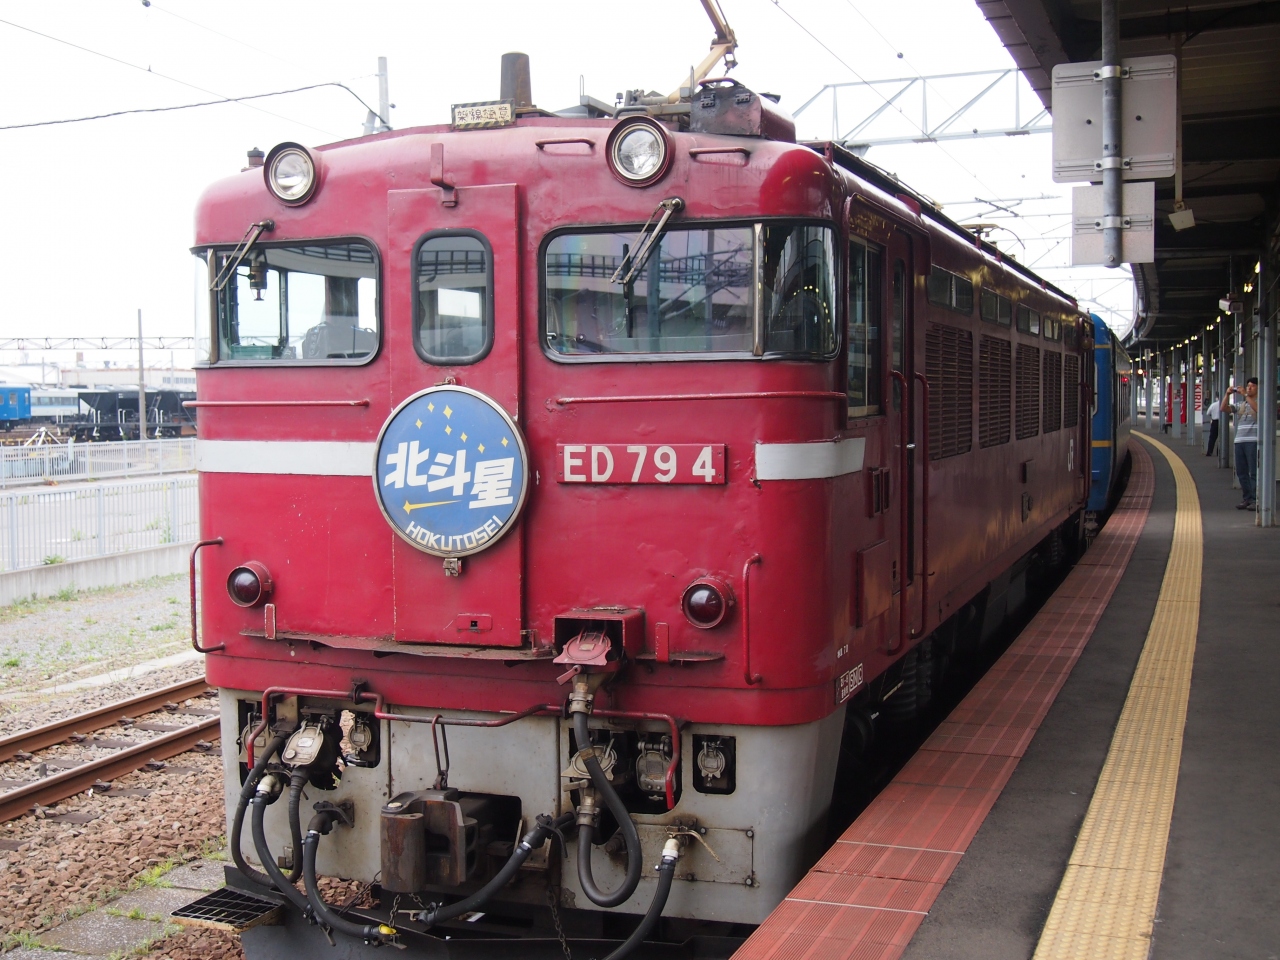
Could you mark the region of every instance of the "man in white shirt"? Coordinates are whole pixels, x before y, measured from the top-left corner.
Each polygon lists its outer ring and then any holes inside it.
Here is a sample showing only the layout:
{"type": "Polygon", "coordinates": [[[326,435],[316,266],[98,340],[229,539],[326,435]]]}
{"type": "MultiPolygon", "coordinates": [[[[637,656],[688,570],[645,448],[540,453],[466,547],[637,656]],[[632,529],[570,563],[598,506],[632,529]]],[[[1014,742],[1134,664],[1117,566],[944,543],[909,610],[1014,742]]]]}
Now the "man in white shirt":
{"type": "Polygon", "coordinates": [[[1219,431],[1220,403],[1216,398],[1207,409],[1206,415],[1209,420],[1210,427],[1207,444],[1206,456],[1212,456],[1215,452],[1219,431]]]}

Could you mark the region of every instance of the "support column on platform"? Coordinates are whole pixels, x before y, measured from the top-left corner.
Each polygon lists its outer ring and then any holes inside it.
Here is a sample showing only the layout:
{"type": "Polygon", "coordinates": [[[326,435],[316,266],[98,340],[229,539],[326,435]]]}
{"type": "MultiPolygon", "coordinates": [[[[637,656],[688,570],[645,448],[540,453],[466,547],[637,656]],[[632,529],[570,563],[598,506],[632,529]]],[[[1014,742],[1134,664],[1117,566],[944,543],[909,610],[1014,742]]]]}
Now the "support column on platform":
{"type": "Polygon", "coordinates": [[[1216,396],[1219,402],[1219,441],[1217,453],[1219,468],[1230,468],[1227,415],[1221,406],[1227,388],[1230,368],[1228,333],[1226,326],[1220,320],[1216,325],[1217,336],[1218,358],[1216,374],[1216,396]]]}
{"type": "Polygon", "coordinates": [[[1201,368],[1201,354],[1199,348],[1200,341],[1198,337],[1189,341],[1186,350],[1187,369],[1186,408],[1186,442],[1188,446],[1196,446],[1199,441],[1199,432],[1197,428],[1197,418],[1201,405],[1196,400],[1198,386],[1203,397],[1203,372],[1201,368]]]}
{"type": "Polygon", "coordinates": [[[1258,394],[1259,431],[1258,470],[1258,523],[1265,528],[1276,524],[1277,337],[1274,305],[1277,299],[1274,291],[1268,291],[1269,270],[1262,270],[1260,265],[1257,279],[1259,331],[1258,394]]]}
{"type": "Polygon", "coordinates": [[[1170,387],[1170,414],[1171,422],[1170,435],[1174,438],[1182,438],[1183,429],[1182,418],[1184,409],[1183,400],[1183,363],[1184,351],[1179,347],[1174,347],[1171,352],[1170,387]]]}
{"type": "Polygon", "coordinates": [[[1145,383],[1145,375],[1140,379],[1137,370],[1146,368],[1141,363],[1140,358],[1133,358],[1130,367],[1130,374],[1129,407],[1128,414],[1131,426],[1136,424],[1138,412],[1138,391],[1140,382],[1145,383]]]}
{"type": "Polygon", "coordinates": [[[1166,351],[1162,350],[1158,353],[1159,361],[1158,391],[1156,399],[1160,429],[1163,430],[1166,423],[1166,413],[1168,394],[1167,386],[1168,368],[1166,351]]]}
{"type": "Polygon", "coordinates": [[[1152,419],[1152,412],[1156,407],[1156,358],[1148,348],[1147,355],[1147,361],[1141,369],[1148,371],[1144,382],[1147,386],[1147,430],[1155,429],[1156,421],[1152,419]]]}

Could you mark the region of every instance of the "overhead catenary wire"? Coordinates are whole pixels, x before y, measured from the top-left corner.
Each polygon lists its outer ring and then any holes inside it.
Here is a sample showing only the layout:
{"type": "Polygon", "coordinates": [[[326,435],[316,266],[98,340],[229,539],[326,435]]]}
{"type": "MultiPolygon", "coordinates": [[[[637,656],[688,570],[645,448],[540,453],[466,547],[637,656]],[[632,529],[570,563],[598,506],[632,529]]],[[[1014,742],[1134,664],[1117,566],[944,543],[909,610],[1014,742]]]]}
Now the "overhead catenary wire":
{"type": "Polygon", "coordinates": [[[363,99],[345,84],[337,81],[330,81],[289,89],[235,97],[225,97],[220,99],[172,106],[128,109],[79,117],[6,125],[0,125],[0,131],[32,128],[85,122],[129,115],[169,112],[233,103],[242,103],[246,101],[286,95],[329,87],[339,88],[349,93],[372,113],[382,119],[363,99]]]}
{"type": "MultiPolygon", "coordinates": [[[[235,103],[237,99],[228,97],[221,93],[122,59],[6,19],[0,18],[0,23],[16,29],[138,71],[146,73],[185,87],[235,103]]],[[[246,103],[248,108],[286,121],[304,126],[330,136],[342,136],[331,131],[246,103]]]]}
{"type": "MultiPolygon", "coordinates": [[[[779,0],[770,0],[775,7],[816,43],[841,64],[861,82],[865,84],[923,135],[927,137],[927,132],[909,118],[901,109],[861,75],[856,69],[784,7],[779,0]]],[[[997,192],[944,147],[940,142],[932,141],[933,145],[983,188],[993,194],[997,192]]]]}

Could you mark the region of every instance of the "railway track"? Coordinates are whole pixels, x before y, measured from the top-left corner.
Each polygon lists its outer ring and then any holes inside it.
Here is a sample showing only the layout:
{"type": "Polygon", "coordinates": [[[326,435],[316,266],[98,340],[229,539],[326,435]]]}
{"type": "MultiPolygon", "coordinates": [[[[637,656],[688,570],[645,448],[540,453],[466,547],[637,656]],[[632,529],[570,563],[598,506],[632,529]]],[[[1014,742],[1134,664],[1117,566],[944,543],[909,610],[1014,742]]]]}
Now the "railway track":
{"type": "MultiPolygon", "coordinates": [[[[48,805],[89,789],[96,784],[138,769],[153,761],[159,762],[194,748],[201,742],[217,740],[219,735],[219,717],[215,714],[161,733],[158,737],[136,743],[125,741],[101,741],[90,745],[113,749],[110,754],[0,792],[0,823],[29,813],[35,805],[48,805]]],[[[0,763],[21,759],[33,759],[34,752],[62,743],[83,741],[92,733],[163,710],[184,700],[198,697],[210,688],[202,679],[173,685],[0,739],[0,763]]]]}

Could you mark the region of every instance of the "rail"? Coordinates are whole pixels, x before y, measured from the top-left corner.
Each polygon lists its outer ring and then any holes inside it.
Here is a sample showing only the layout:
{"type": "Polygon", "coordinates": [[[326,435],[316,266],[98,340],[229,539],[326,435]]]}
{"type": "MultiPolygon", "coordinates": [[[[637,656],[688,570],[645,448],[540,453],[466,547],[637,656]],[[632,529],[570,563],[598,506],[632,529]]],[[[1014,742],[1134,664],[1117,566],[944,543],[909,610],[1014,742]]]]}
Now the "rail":
{"type": "Polygon", "coordinates": [[[94,443],[74,442],[25,447],[0,447],[0,489],[58,481],[109,479],[192,471],[196,470],[194,437],[172,439],[119,441],[94,443]]]}
{"type": "Polygon", "coordinates": [[[220,722],[219,717],[211,717],[184,728],[91,762],[86,763],[0,794],[0,822],[17,818],[29,812],[36,805],[46,806],[89,789],[96,783],[134,771],[153,761],[161,761],[192,749],[207,736],[215,740],[219,738],[220,722]]]}
{"type": "Polygon", "coordinates": [[[12,571],[196,540],[198,536],[198,482],[195,475],[138,481],[91,483],[0,493],[0,571],[12,571]]]}
{"type": "Polygon", "coordinates": [[[175,703],[200,696],[210,689],[204,678],[185,681],[56,721],[0,739],[0,762],[8,761],[20,753],[32,752],[66,741],[75,735],[90,733],[110,726],[125,718],[133,719],[162,709],[169,703],[175,703]]]}

